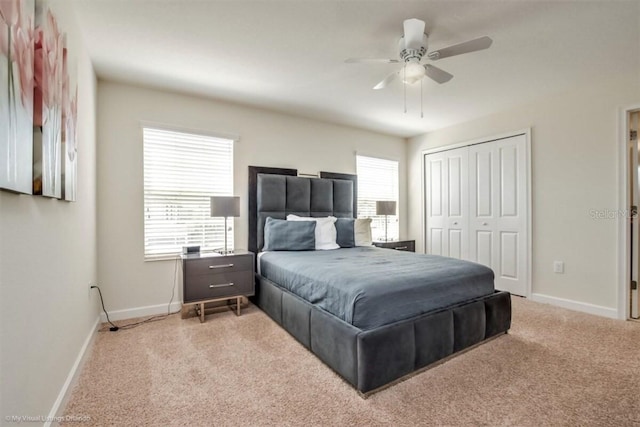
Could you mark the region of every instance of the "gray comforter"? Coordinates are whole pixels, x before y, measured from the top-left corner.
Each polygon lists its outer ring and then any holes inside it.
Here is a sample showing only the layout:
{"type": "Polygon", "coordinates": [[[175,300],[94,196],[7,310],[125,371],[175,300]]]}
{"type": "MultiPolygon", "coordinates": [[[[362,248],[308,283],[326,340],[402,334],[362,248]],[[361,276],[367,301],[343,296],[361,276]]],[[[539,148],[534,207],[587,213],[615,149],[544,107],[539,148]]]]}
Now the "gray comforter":
{"type": "Polygon", "coordinates": [[[492,293],[494,292],[493,271],[485,266],[451,258],[370,247],[353,248],[324,251],[268,252],[260,256],[260,271],[262,276],[341,319],[361,329],[370,329],[492,293]]]}

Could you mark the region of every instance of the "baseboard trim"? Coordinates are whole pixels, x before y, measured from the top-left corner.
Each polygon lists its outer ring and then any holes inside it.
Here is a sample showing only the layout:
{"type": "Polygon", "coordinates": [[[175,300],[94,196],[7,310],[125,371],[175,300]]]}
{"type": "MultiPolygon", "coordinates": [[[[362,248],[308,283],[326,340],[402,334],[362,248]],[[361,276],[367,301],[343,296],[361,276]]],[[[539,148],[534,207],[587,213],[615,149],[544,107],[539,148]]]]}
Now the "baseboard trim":
{"type": "Polygon", "coordinates": [[[530,299],[533,301],[558,306],[564,308],[596,315],[609,318],[619,319],[618,312],[617,310],[612,308],[581,302],[551,296],[542,294],[532,293],[530,299]]]}
{"type": "Polygon", "coordinates": [[[58,396],[51,409],[44,426],[47,427],[51,426],[53,422],[58,422],[58,417],[62,415],[58,413],[63,407],[63,403],[67,400],[67,395],[72,385],[76,379],[82,365],[87,354],[87,350],[94,340],[100,324],[100,318],[98,315],[87,337],[84,342],[74,363],[58,395],[58,396]]]}
{"type": "MultiPolygon", "coordinates": [[[[158,304],[160,305],[146,306],[133,308],[120,310],[109,311],[108,313],[111,321],[123,320],[142,317],[166,314],[167,310],[168,304],[158,304]]],[[[181,308],[181,303],[178,301],[173,301],[170,306],[170,313],[178,312],[181,308]]],[[[107,319],[103,311],[100,315],[101,322],[107,322],[107,319]]]]}

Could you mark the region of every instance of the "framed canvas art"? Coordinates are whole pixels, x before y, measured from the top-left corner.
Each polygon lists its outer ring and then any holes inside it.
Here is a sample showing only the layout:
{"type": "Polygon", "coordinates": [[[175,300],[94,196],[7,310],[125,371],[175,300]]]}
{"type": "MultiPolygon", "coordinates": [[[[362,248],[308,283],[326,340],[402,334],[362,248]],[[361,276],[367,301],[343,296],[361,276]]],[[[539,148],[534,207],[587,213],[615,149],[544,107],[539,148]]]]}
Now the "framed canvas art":
{"type": "Polygon", "coordinates": [[[63,76],[62,101],[62,198],[67,201],[75,201],[77,193],[77,105],[77,68],[71,52],[67,48],[65,39],[65,46],[63,49],[63,76]]]}
{"type": "Polygon", "coordinates": [[[33,81],[34,61],[34,23],[35,5],[34,0],[0,0],[0,189],[23,193],[32,194],[33,127],[33,111],[34,85],[33,81]]]}
{"type": "Polygon", "coordinates": [[[62,198],[62,145],[63,85],[64,77],[63,73],[64,35],[59,29],[57,21],[46,1],[37,1],[35,12],[34,91],[33,136],[33,194],[58,198],[62,198]]]}

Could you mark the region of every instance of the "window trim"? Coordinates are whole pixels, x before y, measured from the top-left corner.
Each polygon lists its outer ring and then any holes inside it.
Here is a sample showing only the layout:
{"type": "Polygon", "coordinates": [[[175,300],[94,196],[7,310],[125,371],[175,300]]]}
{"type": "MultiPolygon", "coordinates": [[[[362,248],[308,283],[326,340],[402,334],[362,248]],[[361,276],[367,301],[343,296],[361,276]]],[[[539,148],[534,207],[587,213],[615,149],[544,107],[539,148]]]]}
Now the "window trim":
{"type": "Polygon", "coordinates": [[[139,129],[142,142],[143,140],[142,148],[144,151],[144,129],[145,127],[161,130],[171,131],[179,133],[187,133],[215,138],[232,140],[234,143],[234,150],[236,143],[240,142],[240,136],[236,134],[213,131],[210,130],[192,127],[188,127],[177,125],[144,120],[139,120],[139,129]]]}

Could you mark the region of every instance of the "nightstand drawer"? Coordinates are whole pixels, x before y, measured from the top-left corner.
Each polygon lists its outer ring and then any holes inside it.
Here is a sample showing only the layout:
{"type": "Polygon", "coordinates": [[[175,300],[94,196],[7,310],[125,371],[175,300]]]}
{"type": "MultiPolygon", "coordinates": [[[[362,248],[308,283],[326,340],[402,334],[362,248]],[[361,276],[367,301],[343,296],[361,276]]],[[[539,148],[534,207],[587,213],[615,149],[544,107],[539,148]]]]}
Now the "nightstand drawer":
{"type": "Polygon", "coordinates": [[[184,301],[189,302],[207,299],[223,298],[227,296],[242,295],[252,295],[254,291],[253,283],[254,279],[252,270],[247,270],[243,271],[193,276],[189,276],[189,284],[185,288],[184,301]]]}
{"type": "Polygon", "coordinates": [[[415,240],[405,240],[403,241],[377,241],[373,242],[374,246],[382,248],[394,249],[397,250],[415,252],[415,240]]]}
{"type": "Polygon", "coordinates": [[[203,275],[247,271],[253,271],[253,259],[252,255],[238,255],[236,256],[230,256],[208,257],[189,260],[185,265],[185,272],[191,281],[194,276],[203,275]]]}

